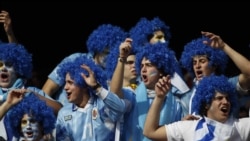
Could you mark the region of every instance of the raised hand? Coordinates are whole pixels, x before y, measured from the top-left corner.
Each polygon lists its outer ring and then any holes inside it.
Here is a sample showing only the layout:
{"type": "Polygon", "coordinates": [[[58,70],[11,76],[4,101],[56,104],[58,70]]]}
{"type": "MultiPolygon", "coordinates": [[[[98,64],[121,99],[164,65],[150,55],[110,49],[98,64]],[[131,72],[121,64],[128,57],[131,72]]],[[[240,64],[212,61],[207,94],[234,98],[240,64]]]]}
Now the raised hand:
{"type": "Polygon", "coordinates": [[[203,41],[203,43],[208,45],[214,48],[223,49],[226,43],[221,39],[221,37],[215,34],[214,33],[201,31],[201,34],[204,36],[208,37],[210,40],[211,41],[205,41],[207,40],[203,41]]]}
{"type": "Polygon", "coordinates": [[[132,46],[131,45],[132,39],[130,38],[126,38],[124,42],[121,43],[119,49],[120,53],[119,57],[123,58],[127,58],[127,57],[130,53],[131,48],[132,46]]]}
{"type": "Polygon", "coordinates": [[[168,92],[171,88],[170,75],[166,75],[168,76],[163,76],[163,77],[159,79],[155,86],[155,91],[157,96],[163,98],[165,97],[168,92]]]}

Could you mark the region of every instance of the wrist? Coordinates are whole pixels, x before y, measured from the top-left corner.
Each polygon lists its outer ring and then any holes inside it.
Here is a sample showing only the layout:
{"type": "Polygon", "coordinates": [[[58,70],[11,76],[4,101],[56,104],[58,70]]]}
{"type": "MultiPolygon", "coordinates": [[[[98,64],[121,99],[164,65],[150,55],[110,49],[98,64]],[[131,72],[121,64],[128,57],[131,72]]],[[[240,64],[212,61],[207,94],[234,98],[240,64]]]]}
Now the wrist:
{"type": "Polygon", "coordinates": [[[98,83],[95,83],[97,84],[91,87],[91,88],[96,91],[97,89],[101,87],[102,86],[98,83]]]}
{"type": "Polygon", "coordinates": [[[120,61],[118,62],[125,63],[126,63],[127,59],[127,57],[123,57],[119,56],[118,60],[120,61]]]}

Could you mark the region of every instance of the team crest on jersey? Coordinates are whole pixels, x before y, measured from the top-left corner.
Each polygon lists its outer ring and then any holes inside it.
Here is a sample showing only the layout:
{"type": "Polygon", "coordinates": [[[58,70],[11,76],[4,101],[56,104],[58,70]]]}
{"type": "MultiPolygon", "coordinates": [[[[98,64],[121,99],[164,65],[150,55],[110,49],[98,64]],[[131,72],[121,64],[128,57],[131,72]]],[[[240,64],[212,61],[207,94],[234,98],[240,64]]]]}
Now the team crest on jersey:
{"type": "Polygon", "coordinates": [[[64,116],[64,120],[67,121],[72,119],[72,115],[66,115],[68,116],[64,116]]]}
{"type": "Polygon", "coordinates": [[[93,108],[92,113],[92,119],[96,119],[98,116],[98,112],[97,108],[93,108]]]}

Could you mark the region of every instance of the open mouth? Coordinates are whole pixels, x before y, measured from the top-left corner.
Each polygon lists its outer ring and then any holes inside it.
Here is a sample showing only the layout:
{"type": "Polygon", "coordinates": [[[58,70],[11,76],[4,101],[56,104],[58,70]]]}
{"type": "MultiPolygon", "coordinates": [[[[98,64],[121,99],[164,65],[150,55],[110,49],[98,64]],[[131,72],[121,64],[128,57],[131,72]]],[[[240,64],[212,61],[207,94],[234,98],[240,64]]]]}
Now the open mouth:
{"type": "Polygon", "coordinates": [[[202,71],[198,70],[200,71],[196,71],[197,78],[202,78],[203,76],[203,75],[202,71]]]}
{"type": "Polygon", "coordinates": [[[33,132],[31,131],[29,131],[25,133],[25,137],[32,138],[33,136],[33,132]]]}
{"type": "Polygon", "coordinates": [[[70,92],[66,92],[67,96],[68,100],[71,94],[70,92]]]}
{"type": "Polygon", "coordinates": [[[146,82],[148,80],[147,75],[142,75],[141,77],[143,82],[146,82]]]}
{"type": "Polygon", "coordinates": [[[229,111],[230,110],[226,107],[222,107],[220,110],[224,113],[228,113],[229,111]]]}
{"type": "Polygon", "coordinates": [[[9,75],[5,73],[1,73],[0,77],[2,81],[7,81],[7,80],[9,76],[9,75]]]}

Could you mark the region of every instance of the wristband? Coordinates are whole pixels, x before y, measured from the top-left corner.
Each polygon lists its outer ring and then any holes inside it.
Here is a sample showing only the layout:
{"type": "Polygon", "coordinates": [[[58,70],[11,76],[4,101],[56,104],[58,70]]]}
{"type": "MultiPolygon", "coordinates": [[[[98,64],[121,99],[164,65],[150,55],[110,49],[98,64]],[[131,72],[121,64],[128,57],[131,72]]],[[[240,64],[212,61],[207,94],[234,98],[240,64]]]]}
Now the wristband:
{"type": "Polygon", "coordinates": [[[120,57],[118,58],[120,62],[125,63],[127,62],[125,61],[127,61],[125,57],[120,57]]]}

